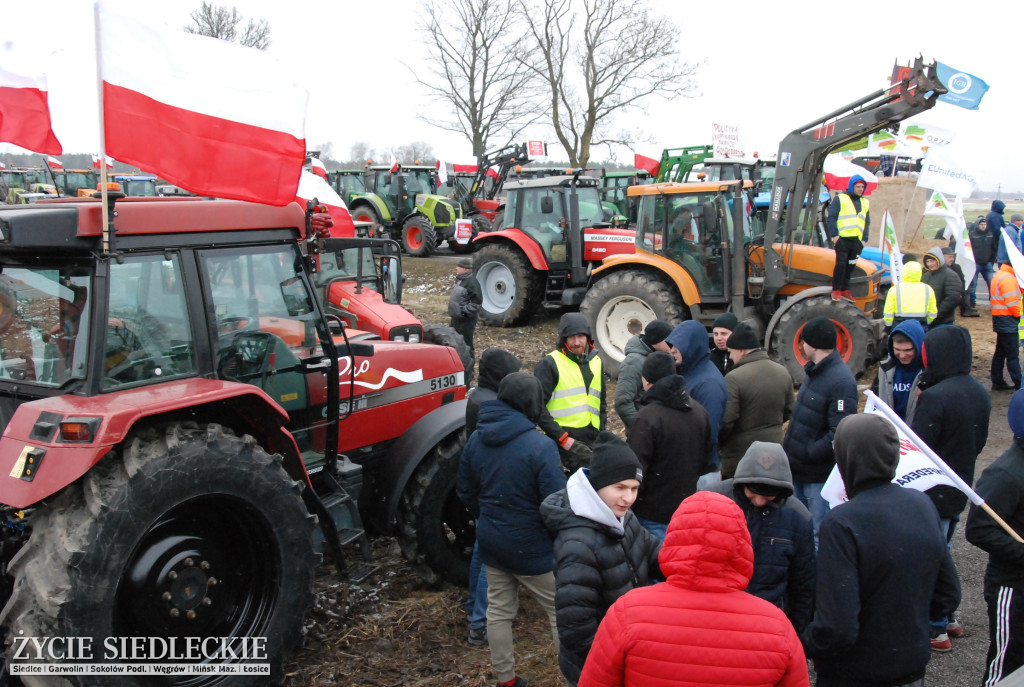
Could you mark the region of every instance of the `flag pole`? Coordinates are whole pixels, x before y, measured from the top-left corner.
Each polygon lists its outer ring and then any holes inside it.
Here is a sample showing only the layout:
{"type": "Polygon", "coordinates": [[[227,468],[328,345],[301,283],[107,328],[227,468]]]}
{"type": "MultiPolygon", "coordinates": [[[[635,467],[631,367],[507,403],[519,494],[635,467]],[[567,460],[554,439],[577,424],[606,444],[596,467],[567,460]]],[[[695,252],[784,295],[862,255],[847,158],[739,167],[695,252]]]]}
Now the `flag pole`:
{"type": "Polygon", "coordinates": [[[976,505],[981,508],[992,517],[1009,534],[1018,542],[1024,543],[1024,539],[990,508],[982,497],[978,494],[951,469],[894,411],[869,389],[864,391],[869,403],[875,412],[879,412],[903,432],[916,446],[946,477],[976,505]]]}
{"type": "MultiPolygon", "coordinates": [[[[909,224],[909,215],[915,199],[918,186],[915,184],[910,201],[909,201],[905,215],[904,225],[905,229],[909,224]]],[[[910,240],[906,242],[908,245],[916,239],[917,233],[923,223],[923,216],[921,221],[917,227],[915,227],[914,233],[910,240]]],[[[904,239],[906,239],[905,232],[904,233],[904,239]]]]}
{"type": "Polygon", "coordinates": [[[108,200],[104,110],[102,56],[101,26],[100,17],[100,2],[96,1],[94,5],[94,24],[99,120],[100,160],[100,179],[103,255],[110,255],[110,222],[108,200]]]}

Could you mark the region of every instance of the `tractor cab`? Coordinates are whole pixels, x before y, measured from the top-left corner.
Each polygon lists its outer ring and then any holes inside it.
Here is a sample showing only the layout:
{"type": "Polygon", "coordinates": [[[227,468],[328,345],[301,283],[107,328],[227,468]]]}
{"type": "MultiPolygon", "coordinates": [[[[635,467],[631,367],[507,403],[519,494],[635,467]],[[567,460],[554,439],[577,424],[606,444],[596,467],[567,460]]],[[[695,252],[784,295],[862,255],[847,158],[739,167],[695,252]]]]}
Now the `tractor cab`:
{"type": "Polygon", "coordinates": [[[327,179],[329,184],[345,201],[347,205],[351,205],[352,199],[358,196],[366,193],[366,189],[365,174],[363,170],[340,170],[327,173],[327,179]]]}
{"type": "MultiPolygon", "coordinates": [[[[523,181],[509,182],[506,186],[507,193],[503,226],[494,228],[516,228],[528,235],[540,248],[549,266],[557,264],[565,265],[569,260],[567,252],[570,238],[570,199],[568,193],[571,177],[543,177],[523,181]]],[[[579,176],[575,190],[578,202],[579,222],[578,226],[584,228],[605,225],[598,183],[596,179],[579,176]]]]}

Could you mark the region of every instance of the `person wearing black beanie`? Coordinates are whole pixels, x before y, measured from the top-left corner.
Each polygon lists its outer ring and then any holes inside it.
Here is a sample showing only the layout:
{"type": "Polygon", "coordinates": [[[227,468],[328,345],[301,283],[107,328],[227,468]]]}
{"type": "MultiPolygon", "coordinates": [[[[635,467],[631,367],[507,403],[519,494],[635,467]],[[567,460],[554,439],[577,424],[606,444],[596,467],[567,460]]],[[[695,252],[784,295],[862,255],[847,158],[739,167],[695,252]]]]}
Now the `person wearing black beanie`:
{"type": "Polygon", "coordinates": [[[646,382],[648,387],[668,376],[676,374],[676,369],[675,362],[671,355],[662,351],[656,351],[647,357],[644,362],[642,369],[642,379],[646,382]]]}
{"type": "Polygon", "coordinates": [[[642,366],[649,355],[656,351],[669,351],[671,347],[666,339],[674,327],[662,320],[653,320],[646,325],[643,332],[634,336],[628,340],[624,349],[625,357],[620,365],[614,400],[614,406],[628,434],[635,419],[643,403],[644,391],[642,384],[642,366]]]}
{"type": "Polygon", "coordinates": [[[723,375],[733,366],[728,354],[727,341],[739,322],[737,316],[731,312],[724,312],[714,320],[712,327],[712,333],[710,359],[723,375]]]}
{"type": "Polygon", "coordinates": [[[805,324],[800,334],[800,340],[813,348],[826,352],[830,351],[836,347],[837,335],[835,327],[831,320],[823,316],[819,316],[812,319],[805,324]]]}
{"type": "Polygon", "coordinates": [[[609,432],[601,432],[594,442],[590,468],[581,468],[570,476],[566,488],[547,497],[540,505],[540,515],[554,539],[557,619],[559,646],[559,665],[569,685],[577,684],[598,627],[610,604],[633,588],[647,585],[660,576],[658,561],[660,541],[642,527],[630,507],[635,500],[644,473],[636,455],[620,438],[609,432]]]}

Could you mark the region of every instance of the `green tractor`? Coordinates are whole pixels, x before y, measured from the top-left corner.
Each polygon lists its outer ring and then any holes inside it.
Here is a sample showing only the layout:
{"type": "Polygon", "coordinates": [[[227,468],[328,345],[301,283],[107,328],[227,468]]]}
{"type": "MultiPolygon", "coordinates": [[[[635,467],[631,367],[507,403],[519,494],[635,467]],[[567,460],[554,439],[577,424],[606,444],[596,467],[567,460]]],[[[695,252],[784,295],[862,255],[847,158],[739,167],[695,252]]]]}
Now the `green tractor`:
{"type": "Polygon", "coordinates": [[[353,220],[371,222],[374,226],[373,235],[379,235],[378,226],[399,243],[407,254],[419,257],[430,256],[441,242],[451,239],[450,245],[454,244],[456,221],[461,218],[461,208],[457,202],[438,193],[437,171],[435,167],[426,165],[386,166],[368,166],[365,174],[366,194],[352,197],[349,207],[353,220]]]}
{"type": "Polygon", "coordinates": [[[357,198],[368,195],[366,189],[365,170],[337,170],[327,172],[327,182],[342,198],[350,209],[357,198]]]}

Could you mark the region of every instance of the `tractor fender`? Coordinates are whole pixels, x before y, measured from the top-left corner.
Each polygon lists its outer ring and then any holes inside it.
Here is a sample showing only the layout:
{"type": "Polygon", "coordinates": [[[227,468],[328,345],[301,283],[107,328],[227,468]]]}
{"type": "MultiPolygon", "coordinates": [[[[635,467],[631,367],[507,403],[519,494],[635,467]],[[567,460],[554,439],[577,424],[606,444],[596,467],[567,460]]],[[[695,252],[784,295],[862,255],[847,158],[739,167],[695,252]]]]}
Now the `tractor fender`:
{"type": "Polygon", "coordinates": [[[397,439],[384,459],[374,469],[382,483],[378,493],[386,494],[387,499],[384,505],[384,519],[381,525],[389,531],[393,527],[401,497],[413,473],[431,449],[449,434],[460,431],[464,428],[467,401],[463,399],[439,407],[419,419],[397,439]]]}
{"type": "Polygon", "coordinates": [[[770,320],[766,328],[764,338],[765,348],[769,346],[775,328],[782,316],[795,304],[809,298],[827,295],[831,294],[831,286],[819,286],[805,289],[794,295],[789,297],[774,314],[770,320]]]}
{"type": "Polygon", "coordinates": [[[645,271],[661,275],[670,279],[682,297],[684,304],[691,308],[701,305],[701,298],[696,283],[688,271],[676,263],[660,256],[640,253],[612,255],[604,259],[600,265],[592,271],[590,286],[598,280],[614,272],[625,270],[634,270],[645,271]]]}
{"type": "Polygon", "coordinates": [[[19,406],[0,440],[0,488],[5,504],[19,508],[27,507],[52,495],[78,479],[123,441],[141,424],[152,424],[168,418],[184,421],[198,417],[229,426],[240,434],[249,433],[269,452],[282,454],[286,470],[293,479],[309,482],[295,439],[284,427],[289,417],[264,391],[252,385],[236,382],[197,378],[126,390],[89,398],[66,395],[40,399],[19,406]],[[100,418],[93,441],[76,443],[62,441],[58,433],[58,423],[70,418],[100,418]]]}
{"type": "Polygon", "coordinates": [[[513,243],[524,253],[534,269],[547,272],[548,266],[543,251],[534,239],[527,234],[518,229],[513,228],[479,234],[473,242],[476,250],[486,244],[493,243],[502,243],[506,241],[513,243]]]}
{"type": "Polygon", "coordinates": [[[382,221],[391,221],[394,219],[391,215],[390,211],[387,205],[380,196],[373,194],[367,194],[352,200],[352,205],[350,209],[350,214],[354,213],[356,209],[362,205],[371,205],[382,221]]]}

